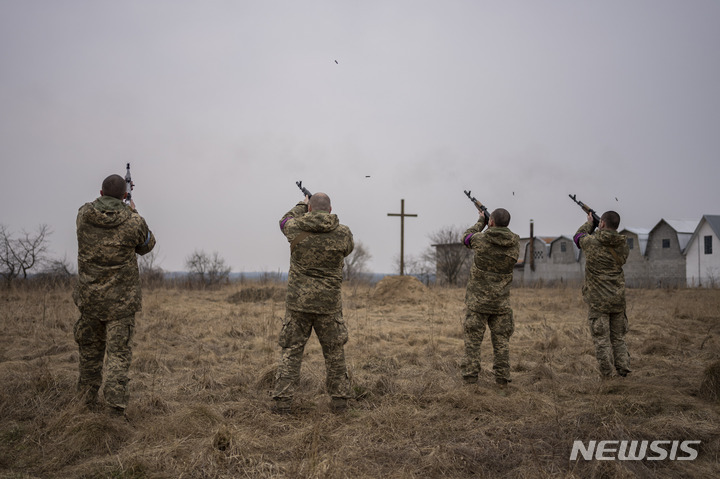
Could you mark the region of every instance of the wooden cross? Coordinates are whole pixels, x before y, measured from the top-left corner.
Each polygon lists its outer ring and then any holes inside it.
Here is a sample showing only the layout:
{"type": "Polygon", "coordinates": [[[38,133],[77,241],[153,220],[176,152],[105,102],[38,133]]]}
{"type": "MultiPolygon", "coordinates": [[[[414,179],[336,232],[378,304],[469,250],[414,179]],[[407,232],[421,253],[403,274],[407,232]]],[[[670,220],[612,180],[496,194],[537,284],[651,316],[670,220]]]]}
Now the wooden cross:
{"type": "Polygon", "coordinates": [[[405,217],[417,217],[417,214],[406,214],[404,208],[404,199],[401,199],[401,211],[399,214],[389,213],[386,215],[391,216],[399,216],[401,220],[401,233],[400,256],[400,275],[403,276],[404,274],[404,221],[405,217]]]}

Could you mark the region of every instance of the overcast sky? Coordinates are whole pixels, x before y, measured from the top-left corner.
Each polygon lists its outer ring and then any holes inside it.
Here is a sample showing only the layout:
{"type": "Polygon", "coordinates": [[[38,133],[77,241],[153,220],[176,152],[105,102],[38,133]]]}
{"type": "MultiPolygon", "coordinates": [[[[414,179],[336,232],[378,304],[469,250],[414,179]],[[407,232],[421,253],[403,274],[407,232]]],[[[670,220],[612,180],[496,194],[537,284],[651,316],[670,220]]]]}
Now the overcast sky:
{"type": "Polygon", "coordinates": [[[76,260],[75,219],[79,206],[96,198],[103,178],[112,173],[124,174],[126,161],[132,164],[135,203],[157,237],[160,266],[168,270],[183,270],[186,257],[196,249],[220,252],[235,272],[287,271],[290,252],[277,220],[302,197],[294,182],[331,195],[334,211],[372,255],[371,271],[392,272],[399,253],[400,221],[386,213],[399,213],[403,197],[407,212],[419,215],[405,220],[406,256],[417,256],[430,245],[429,235],[446,226],[469,227],[478,215],[462,191],[468,189],[489,208],[504,207],[512,213],[511,230],[528,237],[531,217],[538,236],[572,235],[586,217],[566,196],[572,193],[601,212],[613,208],[622,215],[621,227],[653,227],[661,218],[699,220],[703,214],[720,214],[720,2],[714,0],[520,1],[442,0],[366,1],[0,0],[0,222],[14,232],[47,224],[54,230],[50,244],[53,256],[76,260]]]}

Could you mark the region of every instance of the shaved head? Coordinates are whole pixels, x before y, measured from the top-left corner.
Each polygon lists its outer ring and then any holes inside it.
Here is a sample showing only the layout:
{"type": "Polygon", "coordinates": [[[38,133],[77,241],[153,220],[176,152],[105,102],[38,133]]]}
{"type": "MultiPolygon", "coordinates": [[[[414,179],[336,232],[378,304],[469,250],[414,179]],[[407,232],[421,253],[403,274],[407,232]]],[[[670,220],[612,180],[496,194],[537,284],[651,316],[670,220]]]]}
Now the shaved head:
{"type": "Polygon", "coordinates": [[[314,211],[318,211],[331,212],[331,202],[329,197],[324,193],[314,193],[309,200],[309,207],[314,211]]]}
{"type": "Polygon", "coordinates": [[[509,224],[511,218],[510,213],[506,210],[502,208],[498,208],[491,213],[490,218],[493,219],[495,225],[501,227],[507,227],[509,224]]]}
{"type": "Polygon", "coordinates": [[[102,186],[102,191],[103,195],[113,197],[119,199],[123,199],[126,192],[126,183],[124,178],[116,174],[114,174],[109,176],[103,181],[102,186]]]}
{"type": "Polygon", "coordinates": [[[616,212],[611,210],[604,213],[601,218],[605,223],[606,227],[610,229],[615,230],[619,227],[620,221],[620,215],[616,212]]]}

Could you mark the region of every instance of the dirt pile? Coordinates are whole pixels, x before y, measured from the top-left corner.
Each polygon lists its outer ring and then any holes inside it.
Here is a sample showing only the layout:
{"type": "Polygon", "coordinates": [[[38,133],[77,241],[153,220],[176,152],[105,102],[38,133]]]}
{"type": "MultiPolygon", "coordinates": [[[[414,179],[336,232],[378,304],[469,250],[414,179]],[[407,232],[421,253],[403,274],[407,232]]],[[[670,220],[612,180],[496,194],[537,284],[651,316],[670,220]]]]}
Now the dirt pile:
{"type": "Polygon", "coordinates": [[[371,297],[374,302],[381,305],[403,303],[416,304],[425,299],[430,292],[428,288],[414,276],[385,276],[382,280],[378,282],[373,291],[371,297]]]}

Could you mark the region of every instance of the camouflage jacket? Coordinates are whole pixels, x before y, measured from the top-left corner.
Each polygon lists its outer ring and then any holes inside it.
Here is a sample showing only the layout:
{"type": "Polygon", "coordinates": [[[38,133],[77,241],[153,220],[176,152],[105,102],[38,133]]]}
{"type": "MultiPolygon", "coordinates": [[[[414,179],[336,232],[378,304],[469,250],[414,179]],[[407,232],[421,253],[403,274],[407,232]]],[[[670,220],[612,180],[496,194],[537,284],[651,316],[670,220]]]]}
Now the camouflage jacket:
{"type": "Polygon", "coordinates": [[[613,230],[601,229],[593,233],[594,227],[593,223],[585,223],[578,230],[574,238],[576,245],[583,251],[586,260],[585,271],[585,279],[582,291],[584,299],[591,309],[605,313],[621,312],[625,310],[626,303],[625,296],[625,282],[623,268],[629,253],[626,237],[613,230]]]}
{"type": "Polygon", "coordinates": [[[493,227],[481,233],[486,221],[482,216],[479,221],[472,227],[465,231],[462,240],[465,246],[474,250],[474,258],[472,266],[470,279],[467,285],[465,303],[469,309],[477,312],[489,314],[502,314],[511,312],[509,298],[514,266],[517,262],[519,251],[519,237],[506,227],[493,227]]]}
{"type": "Polygon", "coordinates": [[[337,215],[324,212],[308,212],[305,203],[299,203],[281,218],[280,227],[291,246],[290,268],[288,277],[287,308],[295,311],[328,314],[342,310],[342,301],[341,292],[344,258],[352,252],[354,245],[352,233],[347,226],[340,224],[337,215]]]}
{"type": "Polygon", "coordinates": [[[131,315],[141,309],[141,292],[136,254],[144,255],[152,250],[156,242],[144,219],[135,211],[118,199],[108,196],[101,196],[91,203],[86,203],[79,210],[76,222],[78,245],[78,266],[79,280],[72,297],[82,313],[104,320],[115,319],[131,315]]]}

